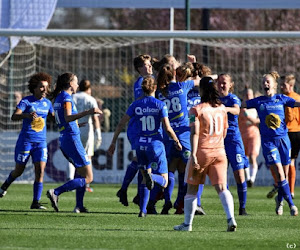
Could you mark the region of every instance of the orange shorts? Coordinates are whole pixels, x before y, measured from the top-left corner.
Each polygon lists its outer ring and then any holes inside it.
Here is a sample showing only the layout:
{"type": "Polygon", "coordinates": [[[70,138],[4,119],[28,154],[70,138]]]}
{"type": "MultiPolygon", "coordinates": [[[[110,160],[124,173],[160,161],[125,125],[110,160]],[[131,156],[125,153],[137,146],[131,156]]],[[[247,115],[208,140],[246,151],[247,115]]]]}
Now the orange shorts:
{"type": "Polygon", "coordinates": [[[208,175],[212,185],[221,184],[227,184],[227,166],[228,164],[225,149],[198,149],[197,156],[198,162],[201,169],[204,169],[204,171],[200,173],[200,170],[196,170],[191,163],[190,158],[186,167],[185,178],[185,182],[192,185],[197,185],[205,183],[206,175],[208,175]]]}
{"type": "Polygon", "coordinates": [[[242,139],[244,144],[246,157],[247,156],[254,155],[254,156],[258,156],[260,151],[261,144],[261,140],[259,132],[259,130],[255,131],[251,132],[253,133],[247,134],[242,134],[242,139]]]}

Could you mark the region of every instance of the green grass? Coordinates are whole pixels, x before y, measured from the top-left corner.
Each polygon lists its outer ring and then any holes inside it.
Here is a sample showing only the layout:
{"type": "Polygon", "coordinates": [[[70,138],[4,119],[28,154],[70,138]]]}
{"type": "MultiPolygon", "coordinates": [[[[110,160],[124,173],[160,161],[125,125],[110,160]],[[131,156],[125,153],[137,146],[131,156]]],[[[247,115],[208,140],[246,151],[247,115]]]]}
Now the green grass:
{"type": "MultiPolygon", "coordinates": [[[[212,187],[205,186],[202,201],[207,216],[195,216],[192,232],[179,232],[173,231],[173,226],[182,223],[184,219],[184,215],[174,215],[172,210],[170,215],[149,215],[145,218],[138,218],[139,208],[131,202],[128,207],[121,206],[115,194],[120,186],[114,185],[93,185],[94,193],[86,193],[85,204],[91,212],[87,214],[72,214],[75,204],[75,192],[64,193],[60,196],[59,203],[60,212],[56,214],[51,207],[45,194],[46,190],[58,185],[45,184],[42,200],[49,209],[45,211],[34,211],[29,209],[32,197],[32,185],[22,184],[15,184],[10,187],[6,196],[0,200],[0,249],[133,249],[264,249],[287,249],[287,244],[296,244],[296,248],[300,248],[300,216],[294,217],[290,216],[289,209],[285,202],[283,216],[276,216],[275,211],[275,204],[274,199],[267,199],[266,195],[271,187],[256,187],[249,189],[247,208],[249,216],[235,216],[238,224],[237,232],[226,232],[227,226],[226,217],[216,192],[212,187]]],[[[127,193],[130,202],[136,193],[136,186],[132,185],[127,193]]],[[[235,214],[237,214],[238,208],[236,189],[231,187],[235,203],[235,214]]],[[[163,202],[159,201],[157,208],[159,212],[162,208],[163,202]]],[[[300,199],[295,198],[295,204],[300,208],[300,199]]],[[[295,193],[300,195],[300,188],[296,187],[295,193]]],[[[178,190],[174,190],[175,195],[178,190]]]]}

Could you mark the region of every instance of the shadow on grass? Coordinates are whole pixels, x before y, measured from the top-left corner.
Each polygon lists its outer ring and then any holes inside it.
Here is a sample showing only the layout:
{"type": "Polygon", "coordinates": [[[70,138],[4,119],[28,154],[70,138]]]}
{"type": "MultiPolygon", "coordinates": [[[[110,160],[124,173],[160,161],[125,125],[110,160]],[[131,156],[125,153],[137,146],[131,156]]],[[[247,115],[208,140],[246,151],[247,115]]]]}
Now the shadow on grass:
{"type": "MultiPolygon", "coordinates": [[[[93,211],[86,213],[79,213],[77,214],[72,211],[61,211],[57,212],[53,210],[37,210],[39,209],[33,210],[14,210],[0,209],[0,215],[6,215],[5,213],[20,213],[20,214],[24,213],[24,215],[28,215],[36,213],[45,213],[64,214],[73,214],[74,218],[75,217],[79,215],[92,214],[100,214],[123,215],[138,215],[138,212],[108,212],[104,211],[94,212],[93,211]]],[[[6,214],[8,215],[10,214],[6,214]]]]}

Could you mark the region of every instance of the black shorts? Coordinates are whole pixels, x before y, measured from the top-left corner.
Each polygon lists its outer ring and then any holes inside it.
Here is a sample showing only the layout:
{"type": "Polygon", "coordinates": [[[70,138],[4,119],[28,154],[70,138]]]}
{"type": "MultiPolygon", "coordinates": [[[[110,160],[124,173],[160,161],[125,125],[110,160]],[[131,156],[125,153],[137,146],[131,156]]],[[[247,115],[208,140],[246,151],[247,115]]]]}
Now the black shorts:
{"type": "Polygon", "coordinates": [[[300,132],[288,132],[288,135],[290,139],[291,143],[291,159],[296,159],[298,156],[298,154],[300,150],[300,132]]]}

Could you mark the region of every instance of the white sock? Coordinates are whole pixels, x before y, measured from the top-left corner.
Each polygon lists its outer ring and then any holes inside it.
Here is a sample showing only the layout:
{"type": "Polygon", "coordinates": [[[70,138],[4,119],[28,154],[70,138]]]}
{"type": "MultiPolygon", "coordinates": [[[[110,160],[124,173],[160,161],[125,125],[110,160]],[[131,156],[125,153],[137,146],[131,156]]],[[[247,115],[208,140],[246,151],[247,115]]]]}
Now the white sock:
{"type": "Polygon", "coordinates": [[[255,166],[253,163],[251,177],[250,178],[253,183],[255,182],[256,177],[258,170],[258,168],[257,163],[255,166]]]}
{"type": "Polygon", "coordinates": [[[251,180],[250,179],[250,168],[248,167],[244,169],[245,175],[246,182],[247,181],[251,180]]]}
{"type": "Polygon", "coordinates": [[[69,180],[75,179],[74,178],[75,172],[75,168],[73,164],[72,163],[68,163],[68,169],[67,173],[68,171],[68,176],[69,180]]]}
{"type": "Polygon", "coordinates": [[[185,217],[184,223],[188,225],[192,225],[193,220],[197,205],[197,196],[195,195],[186,195],[184,199],[184,219],[185,217]]]}
{"type": "Polygon", "coordinates": [[[234,218],[234,204],[232,195],[229,190],[225,190],[219,193],[219,197],[223,206],[225,212],[227,217],[227,219],[234,218]]]}

